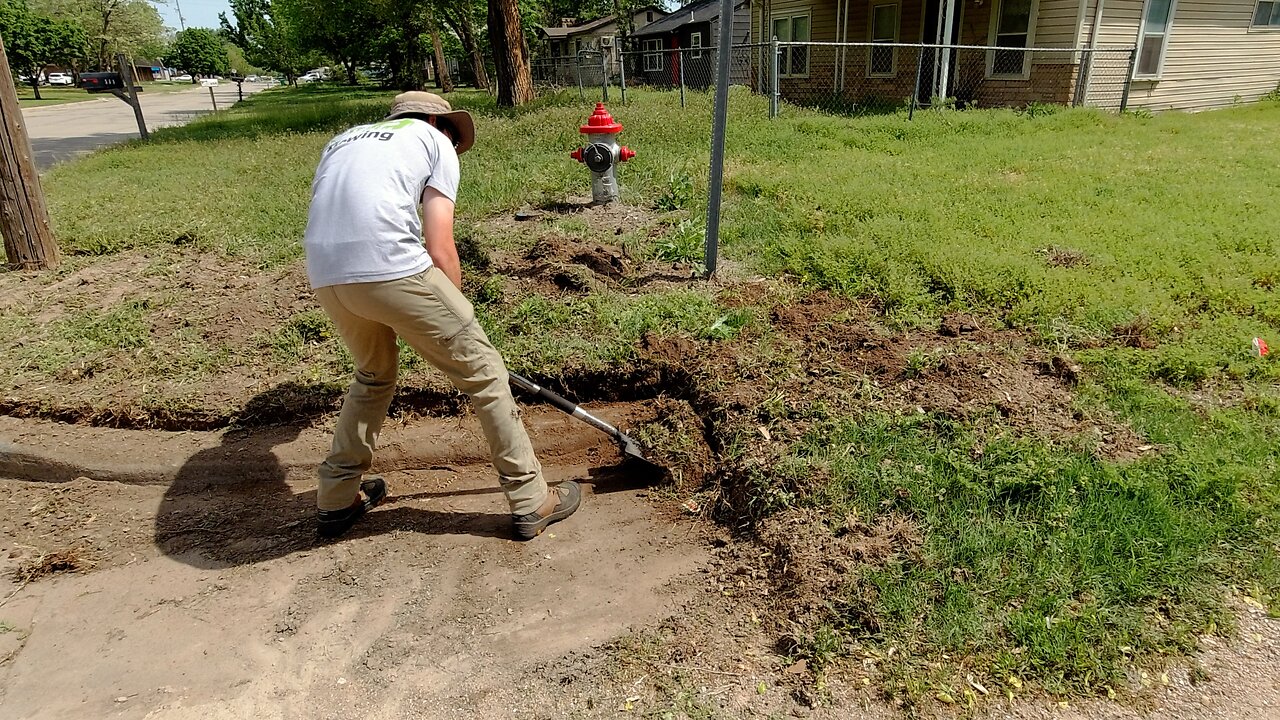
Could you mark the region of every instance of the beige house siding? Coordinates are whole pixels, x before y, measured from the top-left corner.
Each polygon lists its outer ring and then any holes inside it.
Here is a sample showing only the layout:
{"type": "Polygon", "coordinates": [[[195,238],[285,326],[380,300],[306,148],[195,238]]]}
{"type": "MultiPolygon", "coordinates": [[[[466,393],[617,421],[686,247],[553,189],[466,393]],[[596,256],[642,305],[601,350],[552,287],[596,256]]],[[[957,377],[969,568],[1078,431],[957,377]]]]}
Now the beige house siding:
{"type": "Polygon", "coordinates": [[[1080,18],[1082,0],[1040,0],[1035,33],[1035,43],[1036,47],[1069,48],[1079,46],[1080,18]]]}
{"type": "Polygon", "coordinates": [[[1254,0],[1182,0],[1177,5],[1162,72],[1159,81],[1135,80],[1131,95],[1131,104],[1155,110],[1173,109],[1200,110],[1228,106],[1237,100],[1254,101],[1275,88],[1280,81],[1280,32],[1273,30],[1251,30],[1250,25],[1255,8],[1254,0]]]}
{"type": "MultiPolygon", "coordinates": [[[[1158,110],[1204,110],[1230,106],[1238,100],[1250,102],[1275,89],[1280,81],[1280,31],[1249,28],[1256,5],[1255,0],[1177,0],[1162,71],[1158,80],[1135,79],[1130,94],[1130,106],[1158,110]]],[[[1145,2],[1141,0],[1106,0],[1098,45],[1137,45],[1145,2]]],[[[1091,0],[1085,23],[1086,33],[1091,27],[1095,0],[1091,0]]]]}

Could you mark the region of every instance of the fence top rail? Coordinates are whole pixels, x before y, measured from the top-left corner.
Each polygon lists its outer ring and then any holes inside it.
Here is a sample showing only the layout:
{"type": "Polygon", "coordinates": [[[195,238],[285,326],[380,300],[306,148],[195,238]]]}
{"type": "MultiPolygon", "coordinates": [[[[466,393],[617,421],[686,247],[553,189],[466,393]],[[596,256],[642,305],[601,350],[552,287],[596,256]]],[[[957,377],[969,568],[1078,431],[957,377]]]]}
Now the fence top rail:
{"type": "MultiPolygon", "coordinates": [[[[653,49],[644,49],[636,48],[620,50],[618,54],[629,55],[635,55],[676,52],[709,52],[718,50],[717,44],[693,47],[665,47],[653,49]]],[[[730,45],[730,50],[755,49],[766,49],[770,48],[770,43],[744,43],[730,45]]]]}
{"type": "Polygon", "coordinates": [[[1016,47],[981,45],[902,43],[842,42],[780,42],[776,43],[781,47],[878,47],[977,50],[1069,53],[1112,52],[1134,52],[1137,46],[1064,47],[1016,47]]]}

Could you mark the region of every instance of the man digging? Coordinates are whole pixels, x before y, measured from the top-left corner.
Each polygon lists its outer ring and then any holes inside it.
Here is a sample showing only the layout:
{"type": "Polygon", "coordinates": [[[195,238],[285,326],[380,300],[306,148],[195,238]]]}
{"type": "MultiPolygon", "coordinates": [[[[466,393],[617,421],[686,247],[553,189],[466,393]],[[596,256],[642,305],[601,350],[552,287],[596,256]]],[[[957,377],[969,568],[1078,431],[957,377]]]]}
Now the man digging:
{"type": "Polygon", "coordinates": [[[578,483],[567,482],[548,488],[511,393],[505,363],[475,319],[473,307],[461,292],[461,270],[453,235],[454,208],[460,173],[458,156],[474,145],[474,123],[468,111],[454,111],[446,100],[428,92],[406,92],[395,97],[389,116],[383,122],[355,127],[335,137],[325,148],[315,176],[304,244],[308,277],[318,299],[351,353],[357,368],[337,421],[331,452],[319,468],[318,531],[323,537],[338,537],[387,496],[384,479],[365,478],[394,392],[398,367],[397,336],[446,375],[455,387],[469,396],[482,425],[501,484],[511,508],[515,537],[531,540],[550,524],[570,516],[581,504],[578,483]]]}

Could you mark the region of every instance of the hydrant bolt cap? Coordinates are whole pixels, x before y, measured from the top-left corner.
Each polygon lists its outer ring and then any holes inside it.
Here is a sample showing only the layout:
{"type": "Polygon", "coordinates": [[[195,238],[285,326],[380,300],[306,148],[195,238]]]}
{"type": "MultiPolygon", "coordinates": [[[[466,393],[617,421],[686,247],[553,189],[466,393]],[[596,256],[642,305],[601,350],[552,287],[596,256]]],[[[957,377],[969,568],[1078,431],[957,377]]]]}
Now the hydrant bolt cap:
{"type": "Polygon", "coordinates": [[[587,124],[580,127],[580,132],[584,134],[617,134],[623,130],[623,126],[615,121],[602,103],[597,103],[594,111],[588,120],[587,124]]]}

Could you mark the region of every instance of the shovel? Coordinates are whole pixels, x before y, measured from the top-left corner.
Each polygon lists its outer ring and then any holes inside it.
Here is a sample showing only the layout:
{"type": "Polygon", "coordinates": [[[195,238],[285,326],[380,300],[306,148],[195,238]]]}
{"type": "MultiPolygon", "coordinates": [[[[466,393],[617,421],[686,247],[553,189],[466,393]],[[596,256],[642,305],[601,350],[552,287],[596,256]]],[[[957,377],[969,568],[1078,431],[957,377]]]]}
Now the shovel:
{"type": "Polygon", "coordinates": [[[607,434],[617,442],[625,460],[633,460],[659,471],[663,469],[644,458],[635,440],[607,422],[591,414],[579,406],[556,393],[540,386],[528,379],[516,373],[509,373],[511,383],[520,388],[548,402],[567,414],[586,423],[607,434]]]}

